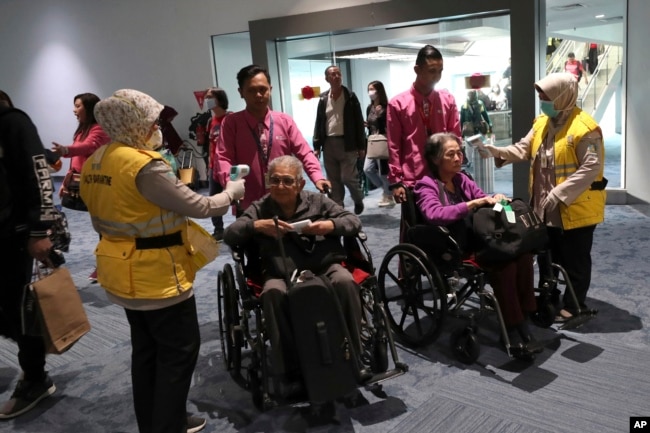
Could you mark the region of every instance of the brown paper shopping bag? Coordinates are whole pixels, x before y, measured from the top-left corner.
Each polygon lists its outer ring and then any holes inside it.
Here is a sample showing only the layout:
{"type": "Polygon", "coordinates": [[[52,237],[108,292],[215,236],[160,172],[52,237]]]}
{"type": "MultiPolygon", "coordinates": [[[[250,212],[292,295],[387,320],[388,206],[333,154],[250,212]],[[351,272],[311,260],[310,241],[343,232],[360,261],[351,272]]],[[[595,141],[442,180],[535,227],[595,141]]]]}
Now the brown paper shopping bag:
{"type": "Polygon", "coordinates": [[[90,325],[77,289],[67,268],[59,267],[44,275],[38,275],[38,279],[34,281],[28,286],[29,294],[33,296],[36,311],[40,321],[42,335],[45,341],[47,353],[60,354],[66,351],[84,335],[90,331],[90,325]]]}

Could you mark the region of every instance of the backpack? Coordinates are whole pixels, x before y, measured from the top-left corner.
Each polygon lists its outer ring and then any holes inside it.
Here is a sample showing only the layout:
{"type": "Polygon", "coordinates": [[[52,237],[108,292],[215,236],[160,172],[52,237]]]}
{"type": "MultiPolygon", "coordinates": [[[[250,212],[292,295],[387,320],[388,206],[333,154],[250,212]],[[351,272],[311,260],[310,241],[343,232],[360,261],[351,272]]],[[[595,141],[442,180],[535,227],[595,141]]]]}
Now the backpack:
{"type": "Polygon", "coordinates": [[[209,110],[204,112],[198,113],[190,119],[191,123],[189,127],[189,135],[190,139],[196,140],[199,145],[209,145],[209,136],[208,123],[211,118],[211,111],[209,110]]]}

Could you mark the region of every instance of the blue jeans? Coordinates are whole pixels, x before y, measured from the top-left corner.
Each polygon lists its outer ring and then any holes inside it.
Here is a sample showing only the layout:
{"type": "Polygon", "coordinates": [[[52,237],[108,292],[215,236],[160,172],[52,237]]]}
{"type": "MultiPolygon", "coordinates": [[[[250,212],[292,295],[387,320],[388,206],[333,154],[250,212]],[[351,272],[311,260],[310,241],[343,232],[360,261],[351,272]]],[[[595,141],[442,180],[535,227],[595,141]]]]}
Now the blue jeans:
{"type": "MultiPolygon", "coordinates": [[[[213,176],[212,169],[208,169],[209,194],[211,196],[223,192],[223,187],[220,183],[215,180],[213,176]]],[[[215,230],[224,230],[223,216],[217,216],[215,217],[210,217],[215,230]]]]}
{"type": "Polygon", "coordinates": [[[366,158],[364,165],[363,170],[366,176],[374,185],[383,189],[383,194],[387,196],[392,195],[389,189],[389,183],[387,177],[387,173],[382,173],[381,166],[381,160],[377,159],[370,159],[366,158]]]}

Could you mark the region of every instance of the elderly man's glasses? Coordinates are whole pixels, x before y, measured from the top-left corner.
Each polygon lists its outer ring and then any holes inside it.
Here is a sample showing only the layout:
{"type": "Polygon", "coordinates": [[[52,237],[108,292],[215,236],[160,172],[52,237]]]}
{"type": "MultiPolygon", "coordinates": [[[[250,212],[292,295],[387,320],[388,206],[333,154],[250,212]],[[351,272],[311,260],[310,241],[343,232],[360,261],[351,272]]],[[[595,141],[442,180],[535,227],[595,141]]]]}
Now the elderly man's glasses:
{"type": "Polygon", "coordinates": [[[271,176],[269,180],[271,186],[278,186],[281,184],[287,187],[289,187],[293,186],[296,182],[296,178],[289,176],[271,176]]]}

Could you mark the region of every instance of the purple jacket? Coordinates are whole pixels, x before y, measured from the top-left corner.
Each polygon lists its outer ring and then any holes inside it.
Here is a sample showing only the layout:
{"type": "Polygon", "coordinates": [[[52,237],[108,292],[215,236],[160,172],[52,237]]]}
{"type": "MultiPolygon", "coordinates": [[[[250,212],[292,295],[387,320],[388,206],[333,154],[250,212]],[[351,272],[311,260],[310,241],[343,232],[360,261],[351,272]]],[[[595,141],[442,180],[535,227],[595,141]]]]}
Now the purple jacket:
{"type": "Polygon", "coordinates": [[[456,190],[461,192],[464,202],[455,204],[450,204],[450,202],[446,197],[444,206],[440,199],[439,185],[437,180],[430,175],[426,175],[415,183],[414,191],[417,206],[426,222],[430,224],[446,226],[465,217],[469,214],[469,210],[465,202],[486,196],[476,183],[463,173],[459,173],[454,176],[453,181],[456,190]]]}

